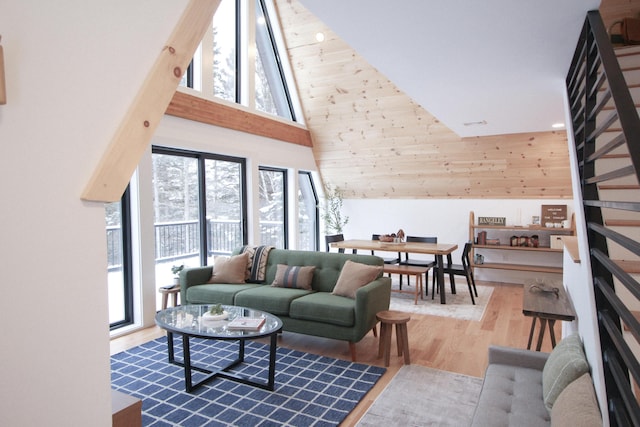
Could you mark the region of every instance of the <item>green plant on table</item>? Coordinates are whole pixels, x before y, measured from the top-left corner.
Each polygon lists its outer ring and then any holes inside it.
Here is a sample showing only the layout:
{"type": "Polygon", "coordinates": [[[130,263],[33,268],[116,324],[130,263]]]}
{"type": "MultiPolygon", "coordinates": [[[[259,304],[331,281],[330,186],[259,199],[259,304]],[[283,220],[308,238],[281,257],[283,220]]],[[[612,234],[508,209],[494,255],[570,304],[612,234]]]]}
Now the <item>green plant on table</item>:
{"type": "Polygon", "coordinates": [[[175,265],[171,267],[171,270],[174,275],[178,275],[180,271],[181,271],[184,269],[184,265],[181,265],[177,266],[175,265]]]}
{"type": "Polygon", "coordinates": [[[221,304],[214,304],[216,305],[212,305],[209,311],[210,314],[213,315],[218,315],[223,314],[224,311],[221,304]]]}

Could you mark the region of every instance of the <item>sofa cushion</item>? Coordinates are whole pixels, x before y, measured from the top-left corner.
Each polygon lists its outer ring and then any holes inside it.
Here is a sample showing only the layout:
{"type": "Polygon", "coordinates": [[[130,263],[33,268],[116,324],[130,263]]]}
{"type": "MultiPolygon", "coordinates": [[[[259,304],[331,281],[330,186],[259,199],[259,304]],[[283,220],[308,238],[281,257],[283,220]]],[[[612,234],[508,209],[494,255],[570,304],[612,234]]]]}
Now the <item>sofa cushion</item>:
{"type": "Polygon", "coordinates": [[[288,316],[291,302],[296,299],[313,292],[309,290],[285,288],[278,288],[265,285],[260,285],[256,287],[236,294],[235,299],[235,305],[239,306],[248,307],[268,312],[277,316],[288,316]]]}
{"type": "Polygon", "coordinates": [[[545,407],[542,398],[542,374],[540,370],[500,364],[490,364],[486,371],[481,393],[474,416],[472,426],[482,427],[511,426],[548,426],[550,421],[550,415],[545,407]]]}
{"type": "Polygon", "coordinates": [[[278,264],[275,278],[271,285],[274,287],[280,287],[311,290],[312,286],[313,275],[315,270],[315,266],[291,266],[282,264],[278,264]]]}
{"type": "Polygon", "coordinates": [[[214,258],[214,264],[211,277],[207,283],[239,284],[244,284],[247,278],[247,266],[249,258],[249,253],[244,253],[240,255],[234,255],[230,257],[218,256],[214,258]]]}
{"type": "Polygon", "coordinates": [[[239,292],[256,287],[262,286],[264,285],[250,284],[205,284],[203,285],[193,286],[186,288],[186,301],[191,304],[215,304],[219,303],[225,305],[234,305],[235,297],[239,292]]]}
{"type": "Polygon", "coordinates": [[[269,254],[267,265],[267,271],[265,279],[265,283],[272,283],[275,278],[277,268],[277,264],[283,264],[299,266],[316,266],[315,270],[312,285],[313,290],[321,292],[332,292],[335,286],[343,266],[347,260],[353,260],[363,264],[376,265],[383,266],[383,261],[381,258],[369,255],[347,254],[307,251],[296,250],[274,249],[269,254]]]}
{"type": "Polygon", "coordinates": [[[341,297],[325,292],[312,293],[296,299],[291,302],[289,317],[303,320],[307,320],[343,326],[353,326],[355,323],[355,301],[351,299],[341,297]]]}
{"type": "Polygon", "coordinates": [[[374,266],[363,264],[349,260],[347,260],[343,267],[332,294],[355,299],[356,291],[361,287],[371,282],[377,278],[383,270],[383,266],[374,266]]]}
{"type": "Polygon", "coordinates": [[[556,399],[566,386],[581,376],[585,373],[589,372],[589,366],[585,356],[581,340],[579,334],[575,333],[562,339],[555,348],[551,352],[542,372],[543,384],[543,394],[544,404],[550,412],[556,399]]]}
{"type": "Polygon", "coordinates": [[[592,381],[590,374],[586,373],[565,387],[556,400],[551,411],[551,425],[561,427],[572,425],[584,427],[601,427],[602,421],[592,381]]]}

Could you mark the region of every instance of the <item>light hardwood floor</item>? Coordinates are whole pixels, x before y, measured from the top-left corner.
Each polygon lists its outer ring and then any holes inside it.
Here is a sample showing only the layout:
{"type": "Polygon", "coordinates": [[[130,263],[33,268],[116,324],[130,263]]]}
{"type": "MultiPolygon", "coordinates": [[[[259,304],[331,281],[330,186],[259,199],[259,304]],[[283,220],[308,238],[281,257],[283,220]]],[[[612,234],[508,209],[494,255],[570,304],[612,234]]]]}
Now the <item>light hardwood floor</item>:
{"type": "MultiPolygon", "coordinates": [[[[477,282],[478,286],[493,286],[494,290],[481,321],[458,320],[451,318],[412,314],[408,329],[411,363],[482,378],[487,362],[487,349],[489,345],[502,345],[526,349],[531,319],[522,315],[522,285],[487,282],[477,282]]],[[[279,346],[285,347],[346,360],[350,360],[349,350],[346,342],[332,340],[285,332],[279,340],[279,346]]],[[[345,420],[341,426],[351,426],[355,424],[402,366],[403,358],[396,355],[393,346],[390,367],[380,380],[345,420]]],[[[164,335],[164,331],[155,326],[111,341],[111,355],[164,335]]],[[[378,340],[371,332],[356,345],[359,362],[375,365],[383,366],[383,360],[377,358],[378,348],[378,340]]],[[[541,350],[550,352],[551,346],[547,333],[541,350]]],[[[561,336],[561,322],[556,322],[556,338],[561,336]]],[[[460,287],[459,292],[466,292],[466,288],[460,287]]],[[[392,341],[395,345],[395,331],[392,341]]]]}

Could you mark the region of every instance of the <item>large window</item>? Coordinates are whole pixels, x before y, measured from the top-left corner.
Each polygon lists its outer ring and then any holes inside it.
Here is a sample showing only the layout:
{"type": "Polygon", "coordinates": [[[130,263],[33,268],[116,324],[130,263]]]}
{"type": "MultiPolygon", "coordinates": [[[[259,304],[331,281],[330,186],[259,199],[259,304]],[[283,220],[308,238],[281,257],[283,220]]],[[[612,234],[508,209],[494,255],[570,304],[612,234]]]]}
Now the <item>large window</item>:
{"type": "Polygon", "coordinates": [[[263,0],[256,0],[256,53],[255,76],[255,108],[264,112],[294,120],[293,109],[280,62],[277,48],[274,40],[272,27],[263,0]]]}
{"type": "Polygon", "coordinates": [[[195,266],[211,264],[213,255],[230,254],[232,250],[246,242],[245,163],[244,159],[194,152],[153,147],[153,180],[156,262],[156,288],[172,283],[171,267],[175,265],[195,266]]]}
{"type": "Polygon", "coordinates": [[[236,29],[238,23],[237,14],[238,4],[237,0],[222,0],[214,16],[213,21],[212,33],[213,39],[213,55],[212,59],[213,69],[213,95],[234,102],[238,102],[239,98],[237,92],[237,68],[239,64],[237,60],[237,54],[238,50],[237,43],[238,39],[236,29]]]}
{"type": "Polygon", "coordinates": [[[267,4],[272,5],[272,0],[222,0],[213,18],[212,24],[194,57],[192,63],[180,84],[200,91],[206,96],[212,95],[231,102],[236,102],[263,112],[296,121],[293,103],[276,40],[275,28],[270,21],[267,4]],[[256,31],[247,31],[251,27],[256,31]]]}
{"type": "Polygon", "coordinates": [[[313,182],[312,176],[310,172],[299,171],[298,176],[298,249],[303,250],[315,251],[319,249],[318,239],[319,233],[319,210],[318,206],[319,202],[317,194],[313,182]]]}
{"type": "Polygon", "coordinates": [[[121,200],[117,202],[105,204],[105,214],[106,228],[108,281],[109,315],[110,328],[113,329],[133,323],[133,292],[131,268],[131,234],[129,200],[129,189],[127,188],[121,200]]]}
{"type": "Polygon", "coordinates": [[[280,249],[287,249],[287,243],[287,171],[282,169],[261,167],[259,170],[259,212],[260,240],[261,244],[274,246],[280,249]]]}

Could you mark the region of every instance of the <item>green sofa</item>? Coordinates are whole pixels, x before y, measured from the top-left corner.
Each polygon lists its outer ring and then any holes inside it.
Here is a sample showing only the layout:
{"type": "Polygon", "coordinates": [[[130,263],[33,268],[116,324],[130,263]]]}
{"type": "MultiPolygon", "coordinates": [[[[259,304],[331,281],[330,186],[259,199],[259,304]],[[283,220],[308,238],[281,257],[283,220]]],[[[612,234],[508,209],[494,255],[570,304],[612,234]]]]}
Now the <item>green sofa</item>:
{"type": "MultiPolygon", "coordinates": [[[[352,360],[356,360],[355,344],[363,338],[377,324],[376,313],[389,309],[391,289],[391,280],[380,273],[378,278],[357,290],[355,299],[339,296],[332,293],[344,264],[348,260],[369,265],[383,265],[383,260],[377,256],[273,249],[268,254],[264,283],[214,284],[207,283],[212,274],[213,266],[184,269],[180,274],[181,298],[182,304],[217,304],[242,306],[265,311],[278,316],[283,322],[283,329],[287,331],[322,337],[348,341],[352,360]],[[269,286],[274,280],[278,264],[285,264],[291,266],[315,266],[311,290],[295,289],[269,286]]],[[[239,247],[233,254],[239,253],[239,247]]]]}

